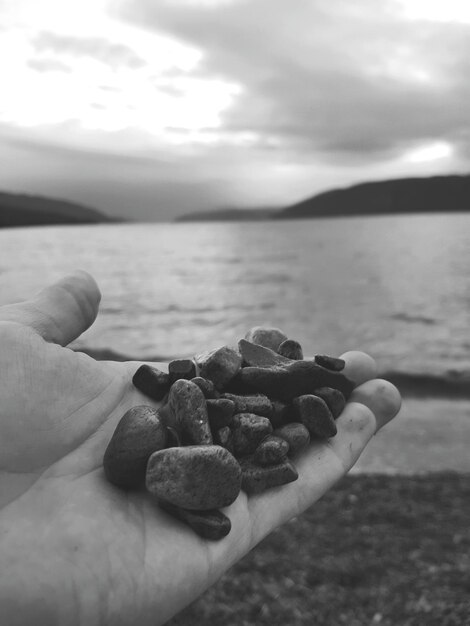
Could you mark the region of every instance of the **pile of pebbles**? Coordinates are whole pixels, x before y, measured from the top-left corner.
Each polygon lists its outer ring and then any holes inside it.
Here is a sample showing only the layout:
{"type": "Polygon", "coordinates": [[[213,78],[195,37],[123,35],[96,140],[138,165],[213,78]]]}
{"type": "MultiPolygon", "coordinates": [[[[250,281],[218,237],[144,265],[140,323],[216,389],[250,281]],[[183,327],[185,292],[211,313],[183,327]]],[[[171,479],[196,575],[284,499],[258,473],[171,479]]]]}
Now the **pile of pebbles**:
{"type": "Polygon", "coordinates": [[[167,374],[149,365],[142,365],[133,376],[133,385],[151,399],[162,403],[159,409],[148,406],[134,406],[121,419],[105,452],[103,463],[106,477],[112,484],[127,490],[145,488],[167,512],[191,526],[196,533],[205,539],[218,540],[230,533],[231,521],[219,510],[235,502],[241,489],[250,495],[294,481],[299,477],[292,460],[308,446],[310,441],[334,437],[337,431],[335,420],[341,413],[355,385],[341,372],[346,364],[342,359],[319,355],[311,360],[304,360],[301,346],[278,329],[257,327],[249,331],[236,348],[225,346],[191,359],[170,361],[167,374]]]}

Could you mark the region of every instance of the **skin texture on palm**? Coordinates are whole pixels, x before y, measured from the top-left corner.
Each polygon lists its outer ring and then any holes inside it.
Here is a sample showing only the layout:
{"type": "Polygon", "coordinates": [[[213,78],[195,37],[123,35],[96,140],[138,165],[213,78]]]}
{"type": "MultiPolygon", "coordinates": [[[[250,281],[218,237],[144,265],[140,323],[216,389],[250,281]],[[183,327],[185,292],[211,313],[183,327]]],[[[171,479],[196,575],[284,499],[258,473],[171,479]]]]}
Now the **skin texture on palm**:
{"type": "Polygon", "coordinates": [[[296,463],[299,473],[298,481],[249,498],[243,492],[226,511],[233,528],[225,539],[216,543],[202,540],[187,527],[165,514],[145,493],[125,493],[107,484],[102,469],[102,455],[120,418],[131,407],[140,404],[156,405],[132,386],[132,376],[141,363],[99,362],[64,347],[90,326],[96,317],[100,298],[98,288],[92,278],[81,271],[44,290],[32,301],[0,308],[0,563],[0,623],[5,624],[82,624],[155,625],[163,623],[215,582],[225,571],[275,528],[312,505],[352,466],[373,434],[399,411],[400,396],[391,384],[376,379],[375,361],[361,352],[346,353],[346,374],[358,384],[338,422],[338,434],[332,441],[315,443],[296,463]]]}

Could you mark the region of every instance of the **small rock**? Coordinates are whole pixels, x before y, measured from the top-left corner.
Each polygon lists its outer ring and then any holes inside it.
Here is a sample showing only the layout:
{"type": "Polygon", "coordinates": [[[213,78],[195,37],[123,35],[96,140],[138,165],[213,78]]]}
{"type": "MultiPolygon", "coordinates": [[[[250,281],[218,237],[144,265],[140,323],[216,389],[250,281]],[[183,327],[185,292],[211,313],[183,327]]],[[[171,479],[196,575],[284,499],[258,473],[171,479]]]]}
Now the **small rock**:
{"type": "Polygon", "coordinates": [[[231,400],[234,404],[235,408],[235,413],[252,413],[270,418],[273,412],[272,402],[267,396],[262,394],[250,395],[239,395],[228,393],[224,393],[223,398],[231,400]]]}
{"type": "Polygon", "coordinates": [[[230,425],[233,416],[235,412],[235,404],[232,400],[225,398],[220,398],[218,399],[212,399],[206,400],[207,409],[210,427],[213,432],[222,428],[230,425]]]}
{"type": "Polygon", "coordinates": [[[325,401],[317,396],[308,394],[294,399],[293,404],[297,412],[301,422],[306,426],[311,436],[321,438],[330,438],[336,435],[337,429],[334,419],[325,401]]]}
{"type": "Polygon", "coordinates": [[[224,389],[229,382],[236,376],[241,367],[241,355],[236,351],[228,346],[224,346],[210,352],[197,356],[196,361],[200,369],[200,376],[208,379],[212,381],[216,389],[220,391],[224,389]]]}
{"type": "Polygon", "coordinates": [[[268,435],[272,433],[272,425],[268,418],[249,413],[243,413],[234,415],[231,428],[233,437],[233,443],[235,454],[238,457],[250,454],[255,451],[261,441],[268,435]]]}
{"type": "Polygon", "coordinates": [[[181,446],[181,440],[179,434],[175,428],[168,426],[166,427],[167,431],[167,439],[166,448],[172,447],[176,447],[181,446]]]}
{"type": "Polygon", "coordinates": [[[346,404],[346,401],[343,394],[338,390],[328,387],[322,387],[314,391],[314,394],[324,400],[330,410],[332,414],[334,419],[337,419],[344,409],[346,404]]]}
{"type": "Polygon", "coordinates": [[[182,434],[183,442],[196,445],[201,444],[211,445],[213,441],[210,427],[205,399],[203,393],[197,385],[188,380],[179,379],[172,386],[170,391],[168,405],[175,424],[175,429],[182,434]]]}
{"type": "Polygon", "coordinates": [[[196,375],[196,366],[193,360],[189,359],[177,359],[169,362],[168,367],[168,372],[171,385],[178,379],[193,379],[196,375]]]}
{"type": "Polygon", "coordinates": [[[298,422],[293,422],[282,426],[274,431],[273,435],[277,436],[285,440],[289,445],[288,457],[295,457],[309,445],[310,441],[310,433],[304,425],[298,422]]]}
{"type": "Polygon", "coordinates": [[[166,512],[189,525],[201,538],[209,540],[219,540],[226,536],[230,531],[231,527],[231,523],[228,517],[216,509],[204,511],[196,511],[184,509],[173,505],[167,502],[161,501],[159,506],[166,512]]]}
{"type": "Polygon", "coordinates": [[[287,339],[286,341],[282,342],[278,349],[279,355],[287,358],[293,360],[303,360],[303,351],[300,343],[296,341],[291,339],[287,339]]]}
{"type": "Polygon", "coordinates": [[[254,464],[250,457],[240,460],[242,471],[242,489],[249,495],[260,493],[267,489],[289,483],[294,481],[299,477],[296,469],[290,461],[286,460],[278,464],[265,467],[261,467],[254,464]]]}
{"type": "Polygon", "coordinates": [[[168,374],[154,367],[144,364],[138,368],[133,377],[132,382],[136,388],[150,398],[157,401],[161,401],[169,390],[170,388],[170,379],[168,374]]]}
{"type": "Polygon", "coordinates": [[[199,387],[203,393],[206,399],[216,399],[220,397],[220,393],[216,390],[213,382],[207,379],[198,376],[191,379],[191,381],[199,387]]]}
{"type": "Polygon", "coordinates": [[[262,466],[276,465],[285,459],[289,450],[289,445],[285,439],[273,435],[269,435],[259,444],[253,455],[253,463],[262,466]]]}
{"type": "Polygon", "coordinates": [[[232,454],[234,454],[233,441],[233,437],[231,429],[227,426],[220,429],[214,433],[214,442],[219,445],[225,448],[232,454]]]}
{"type": "Polygon", "coordinates": [[[272,403],[273,410],[271,415],[269,418],[274,428],[277,428],[294,420],[294,412],[292,406],[289,404],[284,403],[277,400],[273,400],[272,403]]]}
{"type": "Polygon", "coordinates": [[[157,409],[147,406],[136,406],[127,411],[118,424],[104,454],[103,465],[106,477],[112,484],[126,489],[137,488],[144,482],[148,458],[153,452],[163,449],[167,442],[167,432],[159,417],[157,409]]]}
{"type": "Polygon", "coordinates": [[[315,355],[315,362],[319,365],[329,370],[333,371],[338,372],[342,371],[345,367],[345,361],[342,359],[324,355],[315,355]]]}
{"type": "Polygon", "coordinates": [[[280,329],[276,328],[265,327],[257,326],[259,327],[254,327],[245,335],[245,339],[253,343],[258,344],[277,352],[281,343],[287,339],[287,337],[280,329]]]}
{"type": "Polygon", "coordinates": [[[236,459],[223,447],[210,445],[177,447],[161,450],[151,455],[147,465],[146,484],[148,491],[158,498],[176,506],[197,511],[223,508],[233,503],[237,497],[241,487],[241,468],[236,459]]]}
{"type": "Polygon", "coordinates": [[[242,357],[243,366],[270,367],[286,364],[290,362],[290,359],[286,358],[274,351],[261,345],[243,339],[238,342],[239,351],[242,357]]]}

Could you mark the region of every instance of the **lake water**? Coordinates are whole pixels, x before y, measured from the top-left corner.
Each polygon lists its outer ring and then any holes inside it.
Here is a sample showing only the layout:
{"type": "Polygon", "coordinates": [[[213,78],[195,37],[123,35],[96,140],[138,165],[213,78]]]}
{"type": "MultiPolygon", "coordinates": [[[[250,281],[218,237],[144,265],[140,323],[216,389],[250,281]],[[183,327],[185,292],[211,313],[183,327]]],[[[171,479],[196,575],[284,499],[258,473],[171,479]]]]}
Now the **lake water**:
{"type": "Polygon", "coordinates": [[[245,223],[130,224],[14,229],[0,231],[0,304],[23,299],[40,287],[77,267],[90,271],[97,279],[103,293],[101,313],[95,325],[77,344],[112,349],[133,356],[183,356],[239,339],[254,324],[276,325],[301,342],[307,354],[322,353],[339,354],[348,349],[364,349],[375,356],[383,370],[442,373],[449,370],[470,371],[470,215],[455,214],[423,215],[245,223]]]}

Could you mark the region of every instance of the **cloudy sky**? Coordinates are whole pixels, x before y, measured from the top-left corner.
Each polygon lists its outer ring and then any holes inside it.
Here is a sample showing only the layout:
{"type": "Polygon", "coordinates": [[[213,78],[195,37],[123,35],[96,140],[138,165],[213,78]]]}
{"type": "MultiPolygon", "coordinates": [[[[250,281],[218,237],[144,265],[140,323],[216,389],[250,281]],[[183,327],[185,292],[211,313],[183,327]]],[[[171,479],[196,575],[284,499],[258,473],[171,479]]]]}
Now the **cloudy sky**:
{"type": "Polygon", "coordinates": [[[228,207],[284,206],[323,190],[366,180],[470,171],[470,2],[464,0],[83,0],[0,0],[0,190],[41,194],[68,199],[99,208],[111,214],[142,219],[165,219],[194,210],[228,207]]]}

